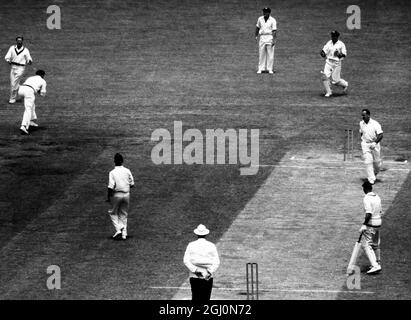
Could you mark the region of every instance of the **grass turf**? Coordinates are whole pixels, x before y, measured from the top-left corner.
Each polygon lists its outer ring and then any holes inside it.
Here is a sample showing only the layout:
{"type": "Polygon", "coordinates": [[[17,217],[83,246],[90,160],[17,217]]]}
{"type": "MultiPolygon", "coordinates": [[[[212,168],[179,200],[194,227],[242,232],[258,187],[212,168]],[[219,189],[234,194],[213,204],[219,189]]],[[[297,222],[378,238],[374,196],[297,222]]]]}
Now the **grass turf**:
{"type": "MultiPolygon", "coordinates": [[[[328,147],[339,157],[344,141],[343,130],[348,127],[356,130],[362,107],[369,107],[384,129],[383,152],[386,157],[408,159],[410,147],[410,136],[408,50],[411,42],[407,36],[409,7],[406,1],[381,1],[374,5],[362,3],[363,25],[362,30],[348,31],[345,27],[347,1],[331,5],[324,1],[278,1],[272,11],[279,24],[279,39],[276,51],[276,76],[256,75],[257,49],[253,34],[256,19],[261,13],[255,1],[143,1],[139,2],[87,1],[62,3],[62,29],[53,31],[45,28],[47,1],[31,1],[20,11],[17,3],[1,4],[1,46],[5,51],[17,34],[23,33],[37,67],[46,69],[49,93],[47,98],[37,100],[40,128],[27,137],[19,135],[18,128],[23,110],[21,105],[7,105],[8,71],[4,64],[1,70],[0,88],[4,97],[0,113],[1,209],[0,244],[3,261],[1,268],[3,298],[171,298],[175,292],[152,293],[150,285],[183,283],[187,274],[181,260],[184,248],[192,238],[191,230],[201,221],[213,230],[211,240],[218,241],[273,171],[272,167],[261,168],[255,177],[238,176],[238,166],[153,166],[150,157],[150,132],[161,127],[171,129],[173,120],[183,121],[185,128],[209,129],[220,128],[260,128],[260,163],[276,165],[289,150],[303,153],[328,147]],[[135,174],[137,185],[132,196],[129,243],[115,243],[108,240],[111,230],[103,200],[112,156],[117,150],[125,153],[126,163],[135,174]],[[349,54],[343,66],[343,76],[350,84],[350,95],[323,100],[319,75],[324,63],[318,53],[328,39],[330,29],[340,29],[349,54]],[[63,290],[53,293],[45,289],[46,268],[53,263],[61,265],[63,272],[63,290]]],[[[388,291],[392,278],[379,282],[381,298],[409,298],[409,290],[388,291]]],[[[408,240],[401,238],[401,247],[390,244],[393,261],[409,260],[408,240]]],[[[406,222],[387,217],[388,234],[406,233],[406,222]]],[[[398,196],[390,210],[404,212],[405,197],[398,196]]],[[[409,184],[405,183],[400,195],[408,193],[409,184]]]]}

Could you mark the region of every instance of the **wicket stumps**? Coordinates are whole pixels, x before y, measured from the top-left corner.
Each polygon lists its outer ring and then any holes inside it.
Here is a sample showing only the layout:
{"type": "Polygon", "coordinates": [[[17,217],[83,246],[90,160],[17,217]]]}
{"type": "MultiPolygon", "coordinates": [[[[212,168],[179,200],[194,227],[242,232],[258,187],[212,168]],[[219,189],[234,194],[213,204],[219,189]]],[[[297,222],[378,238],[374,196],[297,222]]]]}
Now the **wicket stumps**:
{"type": "Polygon", "coordinates": [[[349,129],[345,129],[345,138],[344,157],[344,161],[351,160],[355,159],[354,158],[354,139],[353,130],[349,129]]]}
{"type": "Polygon", "coordinates": [[[247,293],[247,300],[258,300],[259,298],[258,277],[258,264],[256,263],[247,263],[246,266],[246,273],[247,293]]]}

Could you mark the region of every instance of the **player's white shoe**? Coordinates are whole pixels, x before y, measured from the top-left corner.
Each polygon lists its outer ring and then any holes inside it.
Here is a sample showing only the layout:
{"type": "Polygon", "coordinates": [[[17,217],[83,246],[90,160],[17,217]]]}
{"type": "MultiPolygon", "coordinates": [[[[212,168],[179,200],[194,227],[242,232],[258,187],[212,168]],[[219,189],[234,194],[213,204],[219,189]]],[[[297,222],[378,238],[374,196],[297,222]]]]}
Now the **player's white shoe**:
{"type": "Polygon", "coordinates": [[[262,72],[262,70],[258,70],[257,73],[257,74],[261,74],[262,72]]]}
{"type": "Polygon", "coordinates": [[[23,133],[28,135],[29,133],[25,126],[21,126],[20,129],[23,133]]]}
{"type": "Polygon", "coordinates": [[[30,126],[36,127],[40,126],[38,124],[32,121],[30,121],[30,126]]]}
{"type": "Polygon", "coordinates": [[[328,97],[332,96],[332,93],[327,93],[323,96],[328,97]]]}
{"type": "Polygon", "coordinates": [[[16,101],[15,99],[10,99],[9,102],[9,104],[13,104],[17,102],[16,101]]]}
{"type": "Polygon", "coordinates": [[[270,74],[272,74],[275,73],[271,70],[270,69],[268,73],[270,74]]]}
{"type": "Polygon", "coordinates": [[[381,271],[382,269],[380,265],[376,265],[378,266],[371,267],[367,272],[367,274],[374,274],[381,271]]]}

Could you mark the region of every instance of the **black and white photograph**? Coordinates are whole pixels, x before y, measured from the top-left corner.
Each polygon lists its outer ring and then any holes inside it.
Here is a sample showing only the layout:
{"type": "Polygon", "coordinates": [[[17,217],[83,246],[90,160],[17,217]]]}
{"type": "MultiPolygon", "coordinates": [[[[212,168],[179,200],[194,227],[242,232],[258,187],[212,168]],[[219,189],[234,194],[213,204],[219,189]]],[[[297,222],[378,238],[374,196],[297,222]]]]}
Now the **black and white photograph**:
{"type": "Polygon", "coordinates": [[[411,300],[411,240],[408,227],[411,223],[411,112],[409,108],[411,72],[410,2],[403,0],[274,0],[4,0],[0,1],[0,233],[0,300],[124,300],[165,302],[155,312],[169,319],[180,312],[186,319],[200,310],[174,307],[180,302],[220,306],[203,308],[201,313],[221,316],[246,314],[257,301],[312,300],[411,300]]]}

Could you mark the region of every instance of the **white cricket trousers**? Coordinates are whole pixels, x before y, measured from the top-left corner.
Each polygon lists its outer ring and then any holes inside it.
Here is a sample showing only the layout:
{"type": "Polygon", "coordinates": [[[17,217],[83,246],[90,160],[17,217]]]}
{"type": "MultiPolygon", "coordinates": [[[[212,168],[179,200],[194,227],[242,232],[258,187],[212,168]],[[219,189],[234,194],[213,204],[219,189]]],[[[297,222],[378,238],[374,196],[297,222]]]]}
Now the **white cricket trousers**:
{"type": "Polygon", "coordinates": [[[365,253],[367,256],[372,266],[374,267],[379,265],[381,261],[380,238],[380,236],[379,227],[373,227],[367,226],[367,228],[363,233],[361,240],[361,243],[365,253]]]}
{"type": "Polygon", "coordinates": [[[259,63],[258,70],[261,71],[273,71],[274,57],[274,52],[275,46],[272,46],[272,41],[268,42],[266,41],[262,41],[260,38],[259,47],[259,63]]]}
{"type": "Polygon", "coordinates": [[[122,231],[123,235],[127,235],[127,221],[128,213],[130,198],[130,193],[115,192],[111,199],[112,207],[108,212],[116,232],[122,231]]]}
{"type": "Polygon", "coordinates": [[[341,62],[342,61],[338,62],[331,61],[327,59],[326,63],[325,64],[323,73],[326,77],[326,78],[330,79],[332,84],[343,87],[347,87],[348,86],[348,82],[341,78],[341,70],[342,66],[341,62]]]}
{"type": "Polygon", "coordinates": [[[25,66],[19,66],[13,65],[11,66],[10,77],[10,87],[11,85],[10,94],[10,100],[15,100],[17,97],[20,81],[23,76],[25,70],[25,66]]]}
{"type": "Polygon", "coordinates": [[[18,90],[18,95],[24,98],[24,105],[25,109],[21,125],[26,127],[28,129],[30,125],[30,121],[38,119],[35,110],[35,96],[34,89],[28,86],[22,85],[21,85],[18,90]]]}
{"type": "Polygon", "coordinates": [[[381,158],[380,148],[381,148],[380,144],[378,143],[374,149],[370,148],[371,143],[369,143],[362,141],[361,144],[363,155],[364,163],[366,167],[367,178],[370,183],[375,183],[376,177],[380,170],[381,164],[382,163],[381,158]]]}

